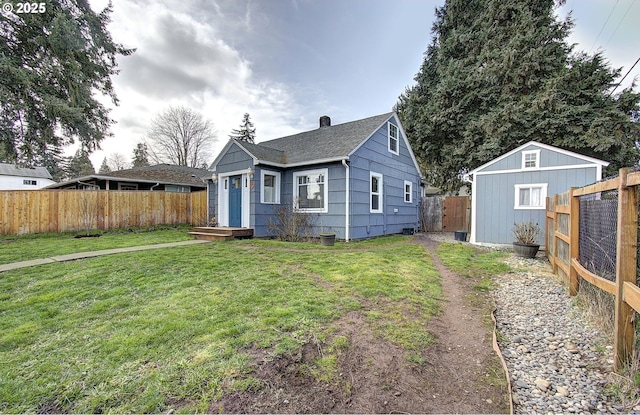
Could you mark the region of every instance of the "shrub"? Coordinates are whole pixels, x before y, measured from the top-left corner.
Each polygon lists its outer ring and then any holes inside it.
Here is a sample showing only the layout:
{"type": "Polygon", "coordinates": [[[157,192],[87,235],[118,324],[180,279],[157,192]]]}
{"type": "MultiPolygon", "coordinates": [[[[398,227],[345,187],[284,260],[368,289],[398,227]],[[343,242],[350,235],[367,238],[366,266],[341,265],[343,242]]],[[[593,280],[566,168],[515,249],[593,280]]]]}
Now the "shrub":
{"type": "Polygon", "coordinates": [[[316,225],[316,216],[308,213],[297,210],[294,204],[290,203],[285,203],[281,205],[275,205],[273,209],[273,214],[269,219],[267,225],[271,233],[280,240],[285,241],[298,242],[310,238],[314,235],[314,229],[316,225]]]}

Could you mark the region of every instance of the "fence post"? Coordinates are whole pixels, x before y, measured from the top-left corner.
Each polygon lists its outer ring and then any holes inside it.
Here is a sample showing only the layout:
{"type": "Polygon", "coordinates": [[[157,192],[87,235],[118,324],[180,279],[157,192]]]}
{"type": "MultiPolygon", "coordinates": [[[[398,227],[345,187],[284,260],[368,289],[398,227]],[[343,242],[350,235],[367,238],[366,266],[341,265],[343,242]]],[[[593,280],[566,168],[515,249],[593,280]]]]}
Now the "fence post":
{"type": "Polygon", "coordinates": [[[553,236],[554,239],[553,244],[553,249],[554,263],[553,270],[554,274],[558,274],[558,268],[557,264],[558,258],[558,243],[556,233],[558,230],[558,217],[557,210],[559,195],[555,193],[554,198],[554,219],[553,236]]]}
{"type": "Polygon", "coordinates": [[[638,213],[636,187],[634,186],[627,187],[627,175],[631,169],[620,169],[619,176],[618,199],[616,271],[616,284],[617,288],[615,302],[614,357],[615,370],[621,369],[626,363],[630,361],[633,349],[634,334],[633,319],[633,310],[624,300],[624,282],[636,283],[636,263],[638,213]]]}
{"type": "Polygon", "coordinates": [[[575,186],[569,189],[569,204],[570,208],[569,225],[569,234],[570,238],[569,251],[569,295],[574,296],[577,294],[579,285],[579,279],[577,271],[572,265],[572,258],[579,258],[579,226],[580,208],[579,197],[574,195],[575,186]]]}

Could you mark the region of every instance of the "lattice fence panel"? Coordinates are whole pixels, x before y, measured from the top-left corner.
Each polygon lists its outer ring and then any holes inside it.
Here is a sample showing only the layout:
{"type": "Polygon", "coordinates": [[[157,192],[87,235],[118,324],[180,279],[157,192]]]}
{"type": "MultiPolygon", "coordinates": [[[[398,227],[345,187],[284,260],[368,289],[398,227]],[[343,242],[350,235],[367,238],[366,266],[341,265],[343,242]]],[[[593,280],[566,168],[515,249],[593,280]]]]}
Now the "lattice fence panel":
{"type": "Polygon", "coordinates": [[[609,191],[580,197],[579,252],[579,263],[592,273],[615,282],[616,266],[616,248],[618,191],[609,191]]]}

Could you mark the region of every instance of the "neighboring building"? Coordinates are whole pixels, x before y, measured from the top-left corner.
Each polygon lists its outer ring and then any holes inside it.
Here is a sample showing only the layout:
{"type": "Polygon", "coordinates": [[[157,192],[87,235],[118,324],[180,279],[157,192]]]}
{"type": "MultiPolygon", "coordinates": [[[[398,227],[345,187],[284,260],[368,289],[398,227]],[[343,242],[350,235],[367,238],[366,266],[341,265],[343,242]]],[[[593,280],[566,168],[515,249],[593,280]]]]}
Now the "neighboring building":
{"type": "Polygon", "coordinates": [[[52,177],[46,168],[42,167],[29,168],[19,167],[14,164],[0,163],[0,190],[36,190],[47,186],[54,183],[52,177]]]}
{"type": "Polygon", "coordinates": [[[103,175],[99,174],[89,175],[48,186],[49,189],[79,189],[114,190],[145,190],[175,192],[190,192],[206,190],[206,182],[210,177],[210,172],[206,169],[202,169],[183,166],[164,164],[149,166],[111,172],[103,175]]]}
{"type": "Polygon", "coordinates": [[[283,204],[294,206],[300,211],[317,215],[317,232],[331,230],[341,239],[350,240],[403,232],[406,227],[416,231],[419,224],[418,205],[421,194],[421,178],[416,160],[407,140],[397,114],[387,113],[360,120],[332,126],[330,117],[321,117],[319,129],[256,144],[251,144],[231,139],[211,165],[215,178],[209,189],[209,214],[216,217],[221,226],[253,228],[255,236],[269,236],[268,222],[276,207],[283,204]]]}
{"type": "Polygon", "coordinates": [[[601,180],[603,168],[609,163],[549,145],[531,141],[469,172],[469,179],[472,183],[472,213],[470,243],[504,245],[513,243],[512,231],[514,223],[531,221],[538,223],[542,231],[538,242],[544,246],[544,238],[546,214],[546,197],[567,191],[571,187],[580,187],[601,180]]]}

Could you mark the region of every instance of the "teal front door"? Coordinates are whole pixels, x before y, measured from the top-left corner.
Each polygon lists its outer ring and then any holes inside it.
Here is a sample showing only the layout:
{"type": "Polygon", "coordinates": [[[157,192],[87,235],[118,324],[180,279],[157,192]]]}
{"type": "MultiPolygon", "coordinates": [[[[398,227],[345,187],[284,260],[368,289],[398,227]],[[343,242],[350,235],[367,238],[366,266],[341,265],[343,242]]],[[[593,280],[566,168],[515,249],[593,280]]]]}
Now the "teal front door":
{"type": "Polygon", "coordinates": [[[229,204],[229,227],[242,227],[242,175],[230,177],[229,204]]]}

